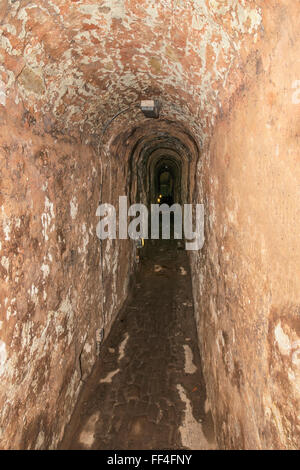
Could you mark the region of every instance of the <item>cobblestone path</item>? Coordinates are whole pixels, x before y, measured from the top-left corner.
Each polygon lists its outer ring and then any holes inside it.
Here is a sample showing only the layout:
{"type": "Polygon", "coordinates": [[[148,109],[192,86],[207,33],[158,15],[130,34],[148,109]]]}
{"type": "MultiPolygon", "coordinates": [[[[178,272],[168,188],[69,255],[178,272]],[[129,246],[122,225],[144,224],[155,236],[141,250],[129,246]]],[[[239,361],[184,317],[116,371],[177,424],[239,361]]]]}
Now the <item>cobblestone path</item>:
{"type": "Polygon", "coordinates": [[[161,241],[153,242],[149,241],[136,278],[136,282],[131,298],[115,322],[110,333],[101,350],[101,354],[92,373],[83,388],[76,408],[61,445],[61,449],[108,449],[112,450],[173,449],[211,449],[215,448],[212,422],[202,374],[194,320],[191,281],[186,251],[178,249],[176,241],[161,241]]]}

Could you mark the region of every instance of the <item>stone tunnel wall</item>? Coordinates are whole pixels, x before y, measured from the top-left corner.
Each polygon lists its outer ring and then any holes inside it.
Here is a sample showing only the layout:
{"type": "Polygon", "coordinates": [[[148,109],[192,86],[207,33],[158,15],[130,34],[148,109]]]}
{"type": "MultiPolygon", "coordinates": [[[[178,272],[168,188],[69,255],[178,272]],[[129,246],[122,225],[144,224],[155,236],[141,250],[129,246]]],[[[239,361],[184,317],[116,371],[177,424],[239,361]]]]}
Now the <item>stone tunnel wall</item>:
{"type": "Polygon", "coordinates": [[[204,199],[206,206],[206,244],[201,254],[192,256],[193,279],[197,321],[205,375],[216,428],[216,434],[220,448],[297,449],[300,444],[300,424],[299,420],[300,390],[300,261],[299,243],[300,217],[299,125],[300,121],[299,28],[299,10],[289,4],[289,10],[283,5],[264,18],[265,37],[273,47],[259,50],[245,66],[248,78],[218,119],[212,139],[203,154],[201,171],[207,176],[198,199],[204,199]]]}
{"type": "Polygon", "coordinates": [[[56,446],[71,415],[84,378],[89,374],[96,358],[95,336],[97,328],[103,328],[106,335],[111,323],[126,297],[131,266],[131,248],[126,241],[116,247],[114,242],[103,242],[102,252],[96,234],[96,210],[99,203],[101,172],[103,172],[103,197],[107,203],[112,193],[122,192],[123,167],[102,163],[93,147],[64,136],[55,137],[39,130],[26,114],[22,121],[12,121],[1,107],[0,145],[1,161],[0,170],[1,180],[0,307],[1,311],[0,334],[0,448],[48,449],[56,446]]]}

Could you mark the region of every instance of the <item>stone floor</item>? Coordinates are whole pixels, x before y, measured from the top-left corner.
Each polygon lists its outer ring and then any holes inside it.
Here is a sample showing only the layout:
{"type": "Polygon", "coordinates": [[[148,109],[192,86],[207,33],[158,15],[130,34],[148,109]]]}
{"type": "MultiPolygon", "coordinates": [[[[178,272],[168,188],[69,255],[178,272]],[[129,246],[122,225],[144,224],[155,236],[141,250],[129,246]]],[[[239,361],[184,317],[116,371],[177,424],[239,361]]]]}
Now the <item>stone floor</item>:
{"type": "Polygon", "coordinates": [[[133,295],[127,305],[120,314],[102,348],[100,357],[90,377],[84,386],[76,408],[61,445],[61,449],[107,449],[112,450],[137,449],[215,449],[212,419],[206,399],[206,392],[202,374],[194,320],[190,273],[186,251],[178,248],[176,241],[163,241],[149,241],[142,253],[143,258],[140,263],[133,295]]]}

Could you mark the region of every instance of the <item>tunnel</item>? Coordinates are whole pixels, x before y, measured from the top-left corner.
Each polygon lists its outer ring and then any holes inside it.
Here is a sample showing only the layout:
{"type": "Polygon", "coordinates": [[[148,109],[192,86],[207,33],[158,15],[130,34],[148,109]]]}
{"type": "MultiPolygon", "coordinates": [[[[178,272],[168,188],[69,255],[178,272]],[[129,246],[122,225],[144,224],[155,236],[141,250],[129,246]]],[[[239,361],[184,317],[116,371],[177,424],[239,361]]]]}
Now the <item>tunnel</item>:
{"type": "Polygon", "coordinates": [[[82,449],[297,450],[300,444],[300,255],[299,128],[300,122],[299,3],[291,0],[57,0],[1,0],[0,9],[0,449],[31,450],[82,449]],[[120,197],[125,197],[129,208],[134,205],[204,206],[204,245],[199,249],[186,250],[185,239],[118,236],[98,239],[99,206],[106,203],[120,212],[120,197]]]}

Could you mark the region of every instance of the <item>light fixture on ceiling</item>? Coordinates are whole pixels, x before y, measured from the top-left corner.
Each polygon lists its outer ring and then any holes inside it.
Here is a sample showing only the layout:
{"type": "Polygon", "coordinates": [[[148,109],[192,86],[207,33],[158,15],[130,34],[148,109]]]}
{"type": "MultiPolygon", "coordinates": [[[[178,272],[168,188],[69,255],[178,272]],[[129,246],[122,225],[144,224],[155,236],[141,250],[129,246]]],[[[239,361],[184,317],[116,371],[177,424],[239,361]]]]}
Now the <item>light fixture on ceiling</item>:
{"type": "Polygon", "coordinates": [[[149,118],[158,118],[159,116],[160,105],[158,101],[159,100],[142,100],[141,103],[140,107],[145,116],[149,118]]]}

